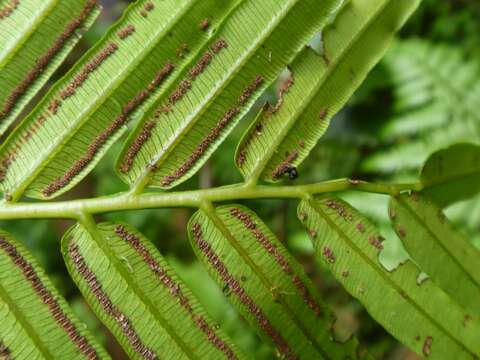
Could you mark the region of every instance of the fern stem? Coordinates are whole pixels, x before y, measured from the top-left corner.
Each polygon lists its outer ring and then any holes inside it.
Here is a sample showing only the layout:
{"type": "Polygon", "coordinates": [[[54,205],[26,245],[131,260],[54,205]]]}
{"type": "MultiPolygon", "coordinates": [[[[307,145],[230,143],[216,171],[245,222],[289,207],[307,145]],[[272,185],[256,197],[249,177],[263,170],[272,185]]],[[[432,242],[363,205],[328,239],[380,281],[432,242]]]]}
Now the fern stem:
{"type": "Polygon", "coordinates": [[[95,214],[137,209],[160,208],[187,207],[199,208],[206,202],[217,202],[254,199],[287,198],[299,199],[318,194],[351,190],[395,196],[405,191],[419,191],[423,189],[420,183],[404,184],[390,184],[372,183],[347,179],[340,179],[312,184],[289,186],[260,185],[252,187],[251,185],[241,184],[191,191],[137,194],[125,193],[89,199],[44,203],[11,203],[3,202],[0,206],[0,220],[36,218],[64,218],[77,219],[81,213],[95,214]]]}

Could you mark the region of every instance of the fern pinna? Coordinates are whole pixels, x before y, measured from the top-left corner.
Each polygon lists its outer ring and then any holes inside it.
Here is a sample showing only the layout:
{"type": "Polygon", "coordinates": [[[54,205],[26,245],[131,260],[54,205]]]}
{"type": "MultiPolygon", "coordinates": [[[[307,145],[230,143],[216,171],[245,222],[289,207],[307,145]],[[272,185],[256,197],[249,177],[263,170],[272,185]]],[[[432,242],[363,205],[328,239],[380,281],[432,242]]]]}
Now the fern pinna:
{"type": "MultiPolygon", "coordinates": [[[[344,337],[333,305],[325,299],[297,259],[253,210],[242,204],[216,204],[256,199],[298,199],[298,218],[310,237],[315,257],[385,330],[419,355],[434,358],[478,358],[480,276],[474,264],[478,252],[443,215],[442,208],[477,194],[480,169],[480,149],[474,144],[459,144],[435,153],[428,160],[418,181],[406,184],[376,183],[346,178],[301,185],[302,164],[325,133],[334,118],[386,52],[395,35],[418,6],[421,0],[139,0],[131,4],[120,18],[32,108],[31,101],[101,12],[95,0],[4,0],[0,2],[0,133],[7,133],[0,147],[0,220],[41,219],[70,219],[76,222],[64,235],[60,246],[68,272],[89,306],[131,359],[246,359],[255,356],[212,316],[212,309],[194,294],[165,256],[139,231],[125,222],[97,222],[95,215],[130,210],[185,207],[196,209],[186,229],[192,250],[236,310],[276,357],[291,359],[374,359],[374,351],[352,334],[344,337]],[[413,259],[392,270],[381,264],[385,241],[373,222],[333,193],[349,190],[380,194],[391,198],[390,214],[392,225],[413,259]],[[257,113],[240,141],[233,161],[243,178],[242,183],[205,189],[167,191],[192,179],[238,124],[253,112],[257,113]],[[128,187],[128,191],[85,199],[50,201],[76,187],[100,162],[112,147],[119,150],[114,171],[128,187]],[[265,101],[264,93],[281,78],[276,101],[265,101]],[[320,48],[307,46],[315,34],[321,34],[320,48]]],[[[11,233],[0,231],[0,357],[7,359],[107,359],[111,356],[79,320],[37,262],[11,233]]]]}

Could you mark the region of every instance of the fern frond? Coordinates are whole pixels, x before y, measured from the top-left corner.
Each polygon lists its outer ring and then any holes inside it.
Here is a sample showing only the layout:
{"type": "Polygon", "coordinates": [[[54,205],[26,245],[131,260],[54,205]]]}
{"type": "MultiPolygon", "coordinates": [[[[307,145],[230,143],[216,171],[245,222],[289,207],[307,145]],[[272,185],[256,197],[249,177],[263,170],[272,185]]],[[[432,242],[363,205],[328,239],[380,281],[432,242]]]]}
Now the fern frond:
{"type": "Polygon", "coordinates": [[[95,341],[82,324],[73,314],[66,302],[59,294],[43,271],[23,246],[4,231],[0,231],[0,311],[2,322],[0,329],[0,358],[15,359],[109,359],[108,355],[95,341]]]}
{"type": "Polygon", "coordinates": [[[23,195],[40,199],[56,197],[71,188],[90,172],[106,151],[127,129],[127,124],[139,118],[149,107],[182,72],[205,44],[215,37],[215,29],[240,0],[228,0],[220,2],[213,0],[148,1],[142,0],[131,5],[121,18],[89,52],[82,57],[63,79],[58,82],[30,115],[15,130],[0,149],[0,187],[8,197],[15,200],[23,195]],[[199,29],[199,24],[208,18],[209,27],[199,29]]]}
{"type": "Polygon", "coordinates": [[[236,347],[211,320],[153,245],[139,232],[127,225],[119,224],[101,224],[87,223],[86,227],[78,224],[66,233],[62,242],[62,250],[69,272],[97,316],[112,332],[132,359],[214,359],[218,358],[243,359],[244,357],[236,347]]]}
{"type": "Polygon", "coordinates": [[[445,216],[441,210],[431,202],[417,193],[409,195],[402,195],[396,198],[392,198],[389,211],[394,228],[413,260],[446,292],[469,311],[479,315],[478,299],[480,298],[480,272],[478,268],[478,261],[480,253],[463,235],[456,230],[451,222],[445,216]]]}
{"type": "Polygon", "coordinates": [[[60,65],[79,40],[84,32],[90,27],[99,13],[99,9],[96,5],[96,0],[63,1],[47,0],[4,0],[0,6],[0,136],[4,132],[22,110],[60,65]]]}
{"type": "Polygon", "coordinates": [[[274,0],[246,0],[241,3],[219,27],[212,42],[203,48],[189,68],[184,71],[170,91],[158,101],[155,108],[139,124],[125,145],[116,168],[124,180],[137,189],[147,186],[167,189],[176,186],[193,175],[225,138],[263,91],[321,27],[341,1],[297,0],[280,1],[274,0]]]}
{"type": "Polygon", "coordinates": [[[347,203],[339,199],[327,197],[301,201],[297,214],[311,235],[317,257],[322,259],[345,289],[362,303],[373,318],[395,337],[417,353],[433,359],[458,358],[475,358],[480,351],[477,339],[480,328],[480,322],[476,315],[469,315],[437,286],[431,281],[427,280],[418,285],[420,271],[412,262],[408,261],[389,273],[380,263],[378,258],[383,249],[383,239],[372,224],[347,203]]]}
{"type": "Polygon", "coordinates": [[[189,236],[196,253],[207,268],[212,277],[223,287],[225,294],[257,331],[263,340],[273,344],[284,358],[317,359],[327,359],[349,357],[357,359],[367,356],[361,352],[357,352],[358,342],[352,338],[342,344],[334,339],[335,317],[327,305],[320,301],[313,286],[299,265],[256,214],[241,205],[230,205],[198,211],[189,221],[189,236]]]}
{"type": "Polygon", "coordinates": [[[372,68],[378,62],[385,52],[396,31],[400,28],[419,3],[418,1],[379,0],[358,0],[350,2],[344,6],[331,26],[327,27],[323,33],[323,55],[318,57],[311,48],[304,50],[291,65],[291,79],[280,89],[280,98],[276,106],[266,106],[245,135],[236,152],[236,164],[246,179],[261,177],[265,181],[276,181],[304,160],[328,127],[329,121],[344,105],[372,68]]]}
{"type": "Polygon", "coordinates": [[[394,100],[393,109],[395,116],[387,122],[380,131],[380,144],[384,146],[363,162],[363,170],[390,174],[401,169],[407,171],[418,169],[431,153],[458,142],[469,142],[478,143],[480,139],[480,116],[476,109],[480,96],[480,83],[477,78],[480,73],[480,64],[473,59],[466,61],[460,49],[444,45],[437,45],[421,40],[398,41],[383,61],[392,77],[394,88],[394,100]]]}

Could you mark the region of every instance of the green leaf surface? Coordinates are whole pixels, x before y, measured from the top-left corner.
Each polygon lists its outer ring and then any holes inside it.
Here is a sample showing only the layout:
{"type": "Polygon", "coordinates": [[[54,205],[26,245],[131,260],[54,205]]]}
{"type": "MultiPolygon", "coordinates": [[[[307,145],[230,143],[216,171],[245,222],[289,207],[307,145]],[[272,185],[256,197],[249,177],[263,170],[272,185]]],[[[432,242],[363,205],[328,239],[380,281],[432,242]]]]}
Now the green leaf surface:
{"type": "Polygon", "coordinates": [[[99,8],[95,6],[96,1],[92,0],[3,0],[0,5],[0,135],[4,132],[26,105],[40,89],[52,74],[60,65],[79,40],[84,32],[90,27],[99,13],[99,8]]]}
{"type": "Polygon", "coordinates": [[[216,30],[214,39],[201,50],[168,93],[159,100],[155,108],[141,121],[128,140],[118,160],[117,168],[121,178],[139,190],[146,186],[165,188],[171,188],[191,177],[209,157],[243,116],[266,87],[275,80],[278,74],[295,56],[310,39],[315,32],[320,30],[332,12],[339,4],[340,0],[243,0],[216,30]]]}
{"type": "Polygon", "coordinates": [[[420,180],[424,188],[422,192],[431,198],[435,203],[441,207],[446,207],[456,202],[468,199],[480,191],[480,147],[472,144],[457,144],[445,149],[441,150],[431,155],[422,169],[420,180]]]}
{"type": "Polygon", "coordinates": [[[403,195],[391,199],[389,212],[396,232],[401,239],[410,255],[419,266],[425,272],[454,299],[470,311],[480,315],[480,270],[478,265],[480,257],[480,253],[454,226],[434,203],[416,193],[410,195],[403,195]]]}
{"type": "Polygon", "coordinates": [[[213,35],[217,26],[240,0],[227,0],[220,2],[213,0],[157,0],[153,1],[140,0],[130,5],[122,17],[105,35],[51,90],[32,113],[14,131],[0,150],[0,187],[13,201],[24,195],[35,198],[49,198],[57,196],[71,188],[90,172],[106,151],[126,130],[128,123],[137,120],[160,95],[213,35]],[[205,29],[199,26],[208,18],[208,25],[205,29]]]}
{"type": "Polygon", "coordinates": [[[255,213],[239,204],[197,211],[189,221],[189,234],[192,245],[197,255],[206,266],[210,274],[223,289],[224,294],[237,308],[243,316],[257,331],[263,340],[274,345],[282,358],[292,359],[316,359],[363,358],[367,356],[353,337],[342,343],[336,339],[335,328],[335,317],[330,309],[321,301],[315,289],[302,268],[255,213]]]}
{"type": "Polygon", "coordinates": [[[384,59],[383,64],[393,90],[393,95],[391,111],[394,115],[390,120],[386,118],[377,138],[381,145],[378,150],[364,160],[361,167],[366,171],[392,174],[420,169],[432,153],[448,146],[461,142],[480,142],[480,116],[476,108],[480,98],[480,63],[474,57],[468,59],[461,48],[452,45],[440,44],[418,39],[409,39],[396,42],[384,59]]]}
{"type": "Polygon", "coordinates": [[[213,323],[193,296],[152,244],[141,234],[127,225],[104,223],[98,225],[87,221],[85,226],[77,224],[65,235],[62,244],[62,250],[70,273],[99,319],[108,327],[132,359],[243,359],[244,357],[219,328],[217,324],[213,323]]]}
{"type": "Polygon", "coordinates": [[[420,281],[419,276],[421,272],[412,262],[408,261],[389,273],[381,264],[378,259],[383,247],[382,243],[383,239],[373,225],[346,202],[332,197],[322,197],[302,201],[298,210],[299,217],[307,229],[312,239],[317,256],[325,263],[345,289],[362,303],[373,318],[395,337],[418,354],[433,359],[477,359],[480,352],[478,337],[480,333],[480,323],[477,315],[469,313],[456,303],[431,280],[420,281]]]}
{"type": "Polygon", "coordinates": [[[246,179],[259,177],[267,181],[276,181],[291,170],[292,165],[298,166],[306,157],[326,130],[330,120],[345,104],[373,67],[382,57],[397,30],[401,27],[421,1],[387,0],[353,0],[344,6],[333,23],[323,31],[323,55],[318,57],[313,50],[307,48],[297,57],[290,67],[291,79],[280,87],[279,100],[275,106],[269,105],[264,108],[245,135],[236,152],[236,164],[246,179]]]}
{"type": "Polygon", "coordinates": [[[41,268],[23,246],[4,231],[0,231],[0,318],[2,322],[0,329],[0,359],[23,359],[27,360],[42,359],[109,359],[107,353],[99,346],[88,332],[85,325],[76,318],[66,302],[54,287],[41,268]]]}

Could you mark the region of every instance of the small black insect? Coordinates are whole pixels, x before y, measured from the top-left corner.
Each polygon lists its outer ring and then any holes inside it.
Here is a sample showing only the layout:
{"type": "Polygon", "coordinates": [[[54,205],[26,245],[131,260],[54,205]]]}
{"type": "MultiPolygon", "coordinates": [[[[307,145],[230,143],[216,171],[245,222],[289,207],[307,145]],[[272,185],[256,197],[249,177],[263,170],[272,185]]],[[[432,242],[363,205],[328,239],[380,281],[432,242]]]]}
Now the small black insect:
{"type": "Polygon", "coordinates": [[[285,165],[282,171],[282,174],[287,174],[289,179],[291,180],[295,180],[298,176],[298,171],[296,167],[290,164],[286,164],[288,165],[285,165]]]}

